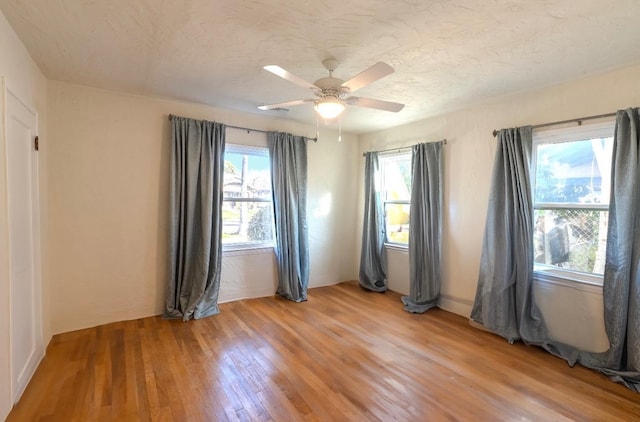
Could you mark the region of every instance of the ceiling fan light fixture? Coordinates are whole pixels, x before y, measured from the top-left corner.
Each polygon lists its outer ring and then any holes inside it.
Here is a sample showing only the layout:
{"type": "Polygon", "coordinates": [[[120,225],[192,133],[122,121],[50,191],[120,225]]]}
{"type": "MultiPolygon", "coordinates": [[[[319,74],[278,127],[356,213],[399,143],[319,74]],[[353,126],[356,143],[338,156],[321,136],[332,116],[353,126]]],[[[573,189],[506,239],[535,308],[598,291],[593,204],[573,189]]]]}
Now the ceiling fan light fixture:
{"type": "Polygon", "coordinates": [[[345,104],[340,100],[334,97],[330,97],[328,98],[324,98],[315,103],[315,108],[318,114],[324,119],[331,119],[335,118],[342,113],[345,108],[345,104]]]}

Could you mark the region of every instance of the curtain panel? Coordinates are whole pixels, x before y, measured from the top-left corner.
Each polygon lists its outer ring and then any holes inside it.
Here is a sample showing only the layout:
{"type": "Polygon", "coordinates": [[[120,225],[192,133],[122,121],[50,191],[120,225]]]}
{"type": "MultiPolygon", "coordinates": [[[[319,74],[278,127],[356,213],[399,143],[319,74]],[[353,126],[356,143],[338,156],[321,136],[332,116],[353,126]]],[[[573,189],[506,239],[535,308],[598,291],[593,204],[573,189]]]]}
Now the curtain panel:
{"type": "Polygon", "coordinates": [[[497,334],[505,338],[511,343],[520,339],[531,344],[547,345],[547,333],[542,316],[533,299],[533,208],[530,173],[532,149],[532,127],[527,127],[499,130],[497,137],[497,143],[480,265],[478,284],[471,315],[471,319],[497,334]]]}
{"type": "Polygon", "coordinates": [[[308,232],[306,211],[307,203],[307,138],[294,136],[288,133],[268,132],[267,137],[271,166],[272,185],[276,239],[276,256],[279,283],[276,293],[294,302],[306,301],[309,276],[309,257],[308,232]]]}
{"type": "MultiPolygon", "coordinates": [[[[640,108],[634,108],[617,111],[612,162],[611,192],[603,289],[605,329],[611,346],[605,353],[578,352],[578,361],[585,366],[596,369],[636,392],[640,392],[640,108]]],[[[571,364],[573,353],[566,356],[571,364]]]]}
{"type": "Polygon", "coordinates": [[[365,184],[364,188],[365,200],[363,216],[363,222],[359,276],[359,283],[362,288],[377,292],[383,292],[387,290],[386,269],[386,255],[384,250],[385,232],[385,227],[383,213],[379,191],[376,187],[378,176],[378,153],[368,151],[365,155],[365,184]]]}
{"type": "Polygon", "coordinates": [[[441,257],[443,182],[442,153],[443,141],[413,145],[412,151],[412,184],[410,210],[409,239],[410,283],[410,295],[401,297],[405,310],[414,313],[422,313],[436,306],[440,297],[441,275],[441,257]]]}
{"type": "Polygon", "coordinates": [[[222,202],[222,189],[224,168],[225,124],[174,116],[170,116],[171,122],[171,155],[169,229],[169,277],[166,294],[164,317],[181,318],[185,321],[202,318],[219,313],[218,302],[220,279],[222,250],[221,246],[222,226],[221,208],[222,202]]]}

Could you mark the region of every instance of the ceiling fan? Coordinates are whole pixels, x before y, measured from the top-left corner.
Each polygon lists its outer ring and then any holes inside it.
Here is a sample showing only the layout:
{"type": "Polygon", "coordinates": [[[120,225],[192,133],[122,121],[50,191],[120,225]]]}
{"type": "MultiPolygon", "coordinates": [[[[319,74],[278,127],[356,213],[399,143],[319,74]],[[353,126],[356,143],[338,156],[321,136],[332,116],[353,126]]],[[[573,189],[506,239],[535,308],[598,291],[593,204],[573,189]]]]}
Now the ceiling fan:
{"type": "Polygon", "coordinates": [[[350,105],[394,112],[398,112],[404,108],[404,104],[361,97],[350,96],[350,94],[394,72],[391,66],[383,62],[378,62],[345,82],[332,75],[340,62],[332,57],[322,62],[330,76],[319,79],[312,84],[276,65],[264,66],[264,69],[299,86],[312,90],[316,98],[301,99],[274,104],[258,106],[260,110],[282,109],[287,107],[310,103],[314,103],[316,110],[321,117],[328,120],[336,117],[344,110],[346,105],[350,105]]]}

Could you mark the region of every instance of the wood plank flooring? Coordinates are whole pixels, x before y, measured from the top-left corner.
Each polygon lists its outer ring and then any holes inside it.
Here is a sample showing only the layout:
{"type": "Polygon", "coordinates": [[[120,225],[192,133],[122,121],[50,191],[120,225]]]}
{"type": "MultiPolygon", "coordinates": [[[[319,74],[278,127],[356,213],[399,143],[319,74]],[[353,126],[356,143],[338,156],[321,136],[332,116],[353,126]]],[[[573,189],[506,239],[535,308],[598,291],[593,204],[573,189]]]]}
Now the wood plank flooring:
{"type": "Polygon", "coordinates": [[[452,421],[490,421],[511,420],[564,421],[571,420],[622,421],[640,420],[640,396],[590,370],[578,366],[571,368],[563,361],[539,349],[518,344],[510,346],[504,339],[471,327],[465,318],[437,309],[416,316],[403,311],[399,295],[392,292],[381,294],[364,292],[353,282],[309,290],[309,302],[297,304],[278,298],[263,298],[222,304],[220,315],[187,323],[155,317],[111,324],[55,336],[48,348],[46,356],[21,399],[8,417],[8,421],[229,421],[244,420],[271,421],[452,421]]]}

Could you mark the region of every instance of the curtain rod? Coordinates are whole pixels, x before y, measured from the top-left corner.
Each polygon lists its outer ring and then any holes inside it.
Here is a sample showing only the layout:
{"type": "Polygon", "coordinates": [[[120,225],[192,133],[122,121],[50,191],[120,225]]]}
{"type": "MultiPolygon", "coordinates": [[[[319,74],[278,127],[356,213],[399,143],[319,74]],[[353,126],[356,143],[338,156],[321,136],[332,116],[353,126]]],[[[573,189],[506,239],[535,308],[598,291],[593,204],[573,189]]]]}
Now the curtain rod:
{"type": "MultiPolygon", "coordinates": [[[[230,125],[226,125],[227,128],[230,128],[242,130],[246,130],[248,132],[252,132],[267,133],[270,132],[265,130],[255,129],[249,128],[236,126],[230,125]]],[[[314,142],[317,142],[318,138],[316,137],[314,138],[308,138],[306,139],[310,140],[314,142]]]]}
{"type": "MultiPolygon", "coordinates": [[[[242,130],[246,130],[247,132],[251,132],[268,133],[268,131],[257,129],[255,129],[244,127],[229,125],[224,125],[228,128],[230,128],[242,130]]],[[[318,138],[316,137],[314,138],[306,138],[314,142],[317,142],[318,138]]],[[[168,118],[170,122],[171,121],[173,116],[172,114],[169,114],[168,118]]]]}
{"type": "MultiPolygon", "coordinates": [[[[539,128],[558,125],[563,124],[577,122],[579,126],[581,125],[583,120],[590,120],[603,118],[616,116],[616,112],[591,116],[584,117],[565,120],[535,125],[532,126],[533,129],[539,128]]],[[[499,130],[493,130],[493,137],[497,136],[499,130]]]]}
{"type": "MultiPolygon", "coordinates": [[[[370,152],[382,153],[384,152],[395,151],[399,152],[405,150],[411,149],[413,145],[410,145],[410,146],[394,148],[382,150],[374,151],[367,151],[370,152]]],[[[435,142],[442,142],[446,145],[447,144],[447,140],[446,138],[439,141],[432,141],[435,142]]],[[[363,153],[363,158],[366,154],[367,153],[363,153]]]]}

